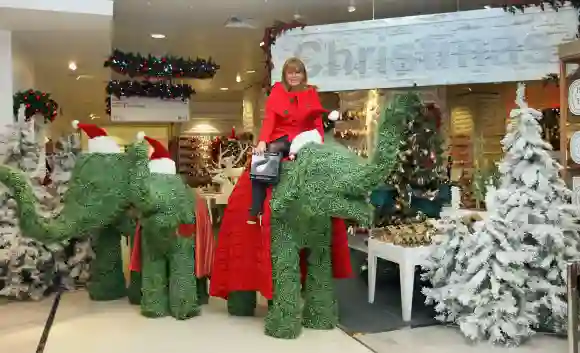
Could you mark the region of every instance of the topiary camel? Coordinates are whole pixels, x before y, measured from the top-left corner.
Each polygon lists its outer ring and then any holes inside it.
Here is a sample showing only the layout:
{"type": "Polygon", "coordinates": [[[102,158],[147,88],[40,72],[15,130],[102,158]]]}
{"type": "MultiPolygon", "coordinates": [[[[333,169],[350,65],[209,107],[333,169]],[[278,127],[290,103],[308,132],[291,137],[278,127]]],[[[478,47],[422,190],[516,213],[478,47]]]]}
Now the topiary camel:
{"type": "MultiPolygon", "coordinates": [[[[265,210],[261,232],[271,235],[270,253],[272,268],[273,294],[265,324],[265,333],[272,337],[289,339],[298,337],[303,326],[315,329],[333,329],[339,321],[333,283],[333,271],[331,250],[333,218],[352,219],[362,224],[370,224],[372,209],[367,199],[370,192],[376,188],[392,170],[398,149],[402,119],[406,112],[405,108],[412,100],[419,99],[416,94],[398,95],[380,118],[376,151],[370,160],[365,160],[336,143],[319,144],[308,143],[300,150],[297,161],[284,163],[279,184],[274,187],[270,201],[270,207],[265,210]],[[308,249],[307,268],[305,282],[301,284],[299,257],[301,249],[308,249]]],[[[231,315],[247,315],[253,312],[256,304],[255,292],[229,292],[228,303],[231,315]]]]}

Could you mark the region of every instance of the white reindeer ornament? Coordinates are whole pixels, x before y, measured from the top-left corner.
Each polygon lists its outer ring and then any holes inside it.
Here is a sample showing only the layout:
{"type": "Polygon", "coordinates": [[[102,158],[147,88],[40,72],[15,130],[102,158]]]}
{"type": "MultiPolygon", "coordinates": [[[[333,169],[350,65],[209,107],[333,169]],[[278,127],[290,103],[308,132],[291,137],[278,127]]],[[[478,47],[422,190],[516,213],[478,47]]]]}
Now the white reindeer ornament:
{"type": "Polygon", "coordinates": [[[221,152],[221,146],[217,164],[218,168],[214,171],[215,175],[211,179],[220,186],[220,193],[215,199],[217,204],[227,204],[230,196],[238,179],[244,171],[244,167],[240,167],[234,168],[242,159],[246,155],[248,150],[251,146],[238,141],[240,154],[223,157],[230,152],[229,148],[221,152]]]}

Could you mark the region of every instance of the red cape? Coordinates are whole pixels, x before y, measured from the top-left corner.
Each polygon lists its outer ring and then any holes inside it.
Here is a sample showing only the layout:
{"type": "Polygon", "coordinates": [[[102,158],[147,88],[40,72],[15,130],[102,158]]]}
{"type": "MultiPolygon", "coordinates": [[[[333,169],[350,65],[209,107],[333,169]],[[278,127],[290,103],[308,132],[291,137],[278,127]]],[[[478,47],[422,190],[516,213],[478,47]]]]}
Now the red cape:
{"type": "MultiPolygon", "coordinates": [[[[227,299],[229,293],[233,291],[258,291],[267,299],[272,299],[273,291],[271,256],[270,215],[269,203],[271,196],[270,189],[267,196],[265,212],[262,218],[262,226],[247,224],[251,202],[251,183],[247,169],[239,179],[229,199],[218,236],[210,285],[210,295],[227,299]]],[[[352,269],[345,222],[340,219],[332,219],[333,236],[332,247],[333,274],[335,278],[346,278],[352,276],[352,269]]],[[[306,267],[305,257],[301,255],[301,270],[304,279],[306,267]]]]}
{"type": "MultiPolygon", "coordinates": [[[[196,277],[201,278],[209,276],[211,273],[215,243],[214,237],[206,201],[198,194],[196,200],[195,216],[196,220],[196,224],[180,224],[176,236],[190,237],[195,236],[195,273],[196,277]]],[[[141,272],[142,265],[141,242],[141,225],[137,222],[130,258],[129,270],[135,272],[141,272]]]]}

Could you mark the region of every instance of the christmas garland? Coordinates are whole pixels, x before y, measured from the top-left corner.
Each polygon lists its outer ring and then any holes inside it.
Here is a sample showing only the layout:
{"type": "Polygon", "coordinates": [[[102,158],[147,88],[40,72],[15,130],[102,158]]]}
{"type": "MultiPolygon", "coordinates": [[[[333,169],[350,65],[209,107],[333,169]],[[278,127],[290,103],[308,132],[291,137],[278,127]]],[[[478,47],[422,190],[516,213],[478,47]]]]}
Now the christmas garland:
{"type": "Polygon", "coordinates": [[[553,84],[557,86],[559,86],[560,75],[556,73],[552,73],[545,75],[542,79],[542,83],[544,87],[548,85],[553,84]]]}
{"type": "Polygon", "coordinates": [[[150,55],[144,56],[140,54],[126,53],[119,50],[114,50],[111,56],[105,61],[104,66],[110,68],[118,73],[132,77],[164,77],[206,79],[213,78],[220,66],[213,62],[211,58],[207,60],[198,58],[194,60],[171,56],[157,57],[150,55]]]}
{"type": "Polygon", "coordinates": [[[580,0],[547,0],[533,1],[529,1],[525,4],[520,3],[523,1],[517,1],[513,0],[510,2],[506,3],[500,6],[506,11],[512,13],[516,13],[517,11],[524,12],[525,8],[533,7],[535,6],[540,7],[542,11],[545,10],[546,5],[557,11],[569,3],[571,5],[576,9],[580,8],[580,0]],[[515,5],[514,2],[518,2],[515,5]]]}
{"type": "Polygon", "coordinates": [[[52,122],[58,114],[58,104],[54,100],[50,98],[50,94],[36,90],[30,89],[25,91],[20,91],[13,95],[13,113],[15,117],[17,116],[21,105],[25,106],[24,116],[28,119],[36,114],[40,114],[44,116],[46,122],[52,122]]]}
{"type": "Polygon", "coordinates": [[[106,92],[108,96],[114,96],[118,98],[123,97],[143,97],[165,99],[180,99],[184,101],[188,100],[196,91],[188,84],[174,84],[162,82],[152,82],[146,81],[142,82],[125,80],[126,81],[111,80],[106,88],[106,92]]]}
{"type": "Polygon", "coordinates": [[[295,20],[294,21],[287,23],[280,21],[275,21],[273,26],[265,28],[261,46],[265,59],[265,66],[266,72],[261,86],[266,90],[268,95],[271,88],[271,71],[274,67],[272,61],[271,48],[275,43],[277,38],[286,32],[296,28],[300,28],[302,29],[307,25],[303,23],[295,20]]]}

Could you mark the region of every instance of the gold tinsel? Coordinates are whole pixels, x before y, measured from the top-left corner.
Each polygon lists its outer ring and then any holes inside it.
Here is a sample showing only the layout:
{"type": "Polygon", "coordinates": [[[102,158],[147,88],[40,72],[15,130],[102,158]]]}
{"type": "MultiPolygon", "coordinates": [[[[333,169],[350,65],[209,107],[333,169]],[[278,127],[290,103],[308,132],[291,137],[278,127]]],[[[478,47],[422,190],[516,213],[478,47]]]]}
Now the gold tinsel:
{"type": "Polygon", "coordinates": [[[423,221],[421,222],[395,225],[390,225],[383,228],[376,228],[371,231],[371,236],[381,241],[382,241],[405,247],[414,247],[430,245],[434,231],[433,225],[428,221],[423,221]]]}

